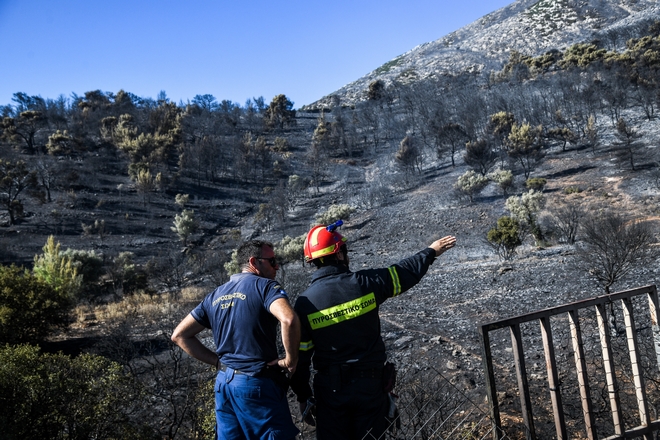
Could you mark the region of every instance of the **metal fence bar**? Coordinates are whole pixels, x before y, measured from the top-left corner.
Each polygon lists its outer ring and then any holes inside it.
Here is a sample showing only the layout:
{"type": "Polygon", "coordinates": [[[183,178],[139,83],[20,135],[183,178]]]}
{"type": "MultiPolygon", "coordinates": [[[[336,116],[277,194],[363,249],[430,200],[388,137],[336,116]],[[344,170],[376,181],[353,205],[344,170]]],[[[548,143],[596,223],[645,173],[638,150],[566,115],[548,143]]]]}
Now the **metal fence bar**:
{"type": "MultiPolygon", "coordinates": [[[[641,425],[646,426],[650,425],[651,421],[646,394],[643,375],[643,371],[640,360],[638,343],[637,338],[637,333],[634,318],[634,313],[632,301],[628,298],[624,298],[622,301],[624,313],[624,318],[626,326],[626,333],[633,376],[641,425]]],[[[651,440],[651,437],[644,436],[646,440],[651,440]]]]}
{"type": "Polygon", "coordinates": [[[551,398],[557,438],[561,440],[568,438],[564,416],[561,396],[561,392],[553,343],[551,325],[549,316],[545,316],[540,319],[546,362],[549,389],[551,393],[551,398]]]}
{"type": "Polygon", "coordinates": [[[526,429],[526,436],[527,440],[535,440],[536,438],[534,427],[531,398],[530,395],[524,356],[524,351],[522,341],[522,336],[519,323],[510,327],[511,338],[519,390],[520,403],[522,410],[523,419],[526,429]]]}
{"type": "Polygon", "coordinates": [[[651,292],[648,293],[648,297],[652,330],[653,339],[656,356],[656,361],[658,369],[660,369],[660,327],[659,306],[658,293],[655,285],[651,292]]]}
{"type": "Polygon", "coordinates": [[[609,327],[609,321],[607,315],[606,305],[599,303],[596,307],[597,318],[603,359],[603,366],[605,373],[610,404],[610,408],[614,426],[615,435],[622,435],[624,430],[621,411],[620,410],[620,399],[615,372],[614,359],[611,345],[611,341],[609,327]]]}
{"type": "Polygon", "coordinates": [[[597,438],[595,430],[595,422],[591,398],[584,347],[579,319],[578,310],[568,312],[568,314],[571,331],[577,378],[580,391],[580,395],[586,432],[588,440],[594,440],[597,438]]]}
{"type": "Polygon", "coordinates": [[[495,382],[494,367],[492,361],[492,356],[489,333],[484,326],[478,328],[482,342],[482,346],[483,356],[482,361],[485,373],[486,383],[486,391],[489,407],[490,416],[492,423],[492,430],[493,440],[501,440],[501,421],[499,409],[499,403],[497,399],[497,394],[495,382]]]}
{"type": "Polygon", "coordinates": [[[535,438],[534,424],[527,380],[520,324],[536,320],[540,321],[557,438],[564,439],[568,437],[559,384],[559,378],[550,318],[564,313],[568,314],[583,416],[588,439],[596,439],[594,406],[591,397],[584,345],[577,311],[595,306],[602,361],[614,433],[608,439],[642,437],[650,439],[652,435],[660,426],[660,420],[651,421],[643,374],[642,355],[639,351],[632,299],[639,295],[648,295],[651,320],[651,329],[656,361],[660,370],[660,310],[656,286],[647,286],[641,288],[605,295],[565,305],[482,325],[479,329],[483,345],[485,377],[493,429],[493,439],[500,440],[499,433],[501,429],[500,410],[497,394],[489,332],[499,329],[510,328],[523,416],[528,439],[535,438]],[[618,371],[614,360],[609,318],[615,320],[614,303],[619,299],[622,303],[635,390],[642,424],[626,431],[616,375],[626,372],[618,371]],[[607,307],[611,307],[611,314],[608,318],[607,307]]]}

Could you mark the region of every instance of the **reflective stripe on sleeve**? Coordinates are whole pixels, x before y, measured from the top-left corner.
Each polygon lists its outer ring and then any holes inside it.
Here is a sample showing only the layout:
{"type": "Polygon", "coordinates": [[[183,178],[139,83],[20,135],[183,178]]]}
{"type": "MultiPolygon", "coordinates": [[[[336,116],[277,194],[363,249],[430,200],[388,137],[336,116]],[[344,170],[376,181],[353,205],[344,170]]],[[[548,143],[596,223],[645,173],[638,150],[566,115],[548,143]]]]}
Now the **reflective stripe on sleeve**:
{"type": "Polygon", "coordinates": [[[308,351],[314,348],[314,345],[312,340],[308,341],[301,341],[300,344],[299,350],[302,351],[308,351]]]}
{"type": "Polygon", "coordinates": [[[393,296],[398,296],[401,292],[401,287],[399,278],[395,267],[391,265],[388,269],[388,270],[391,276],[394,288],[393,291],[393,296]]]}
{"type": "Polygon", "coordinates": [[[347,320],[356,318],[371,311],[376,309],[377,306],[374,292],[354,300],[335,306],[307,315],[307,317],[312,329],[317,329],[327,327],[347,320]]]}

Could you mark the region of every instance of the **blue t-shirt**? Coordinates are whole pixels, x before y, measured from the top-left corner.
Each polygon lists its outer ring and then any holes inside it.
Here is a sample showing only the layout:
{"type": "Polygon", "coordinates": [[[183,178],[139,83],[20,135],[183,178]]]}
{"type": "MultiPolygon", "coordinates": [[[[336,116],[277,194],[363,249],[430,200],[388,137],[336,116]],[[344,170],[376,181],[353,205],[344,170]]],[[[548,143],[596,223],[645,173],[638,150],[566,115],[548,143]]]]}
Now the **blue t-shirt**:
{"type": "Polygon", "coordinates": [[[231,276],[230,280],[208,295],[190,314],[203,326],[212,330],[218,356],[222,363],[232,368],[250,373],[257,373],[269,362],[278,358],[276,340],[278,319],[269,312],[270,305],[279,298],[289,299],[286,292],[276,281],[249,273],[239,273],[231,276]]]}

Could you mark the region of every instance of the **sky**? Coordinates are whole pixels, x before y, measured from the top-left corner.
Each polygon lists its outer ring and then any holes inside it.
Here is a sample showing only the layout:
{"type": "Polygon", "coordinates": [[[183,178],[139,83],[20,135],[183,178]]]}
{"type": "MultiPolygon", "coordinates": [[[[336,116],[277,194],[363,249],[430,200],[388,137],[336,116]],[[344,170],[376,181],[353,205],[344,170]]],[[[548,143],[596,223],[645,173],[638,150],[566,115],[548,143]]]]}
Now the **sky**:
{"type": "Polygon", "coordinates": [[[228,99],[243,106],[248,98],[263,97],[268,104],[277,94],[285,94],[298,108],[311,103],[374,70],[383,64],[423,43],[436,40],[508,4],[510,0],[362,0],[301,1],[254,0],[0,0],[0,105],[12,104],[13,94],[19,92],[51,99],[94,90],[116,93],[123,90],[144,98],[156,99],[162,90],[172,102],[186,103],[198,95],[211,94],[219,101],[228,99]]]}

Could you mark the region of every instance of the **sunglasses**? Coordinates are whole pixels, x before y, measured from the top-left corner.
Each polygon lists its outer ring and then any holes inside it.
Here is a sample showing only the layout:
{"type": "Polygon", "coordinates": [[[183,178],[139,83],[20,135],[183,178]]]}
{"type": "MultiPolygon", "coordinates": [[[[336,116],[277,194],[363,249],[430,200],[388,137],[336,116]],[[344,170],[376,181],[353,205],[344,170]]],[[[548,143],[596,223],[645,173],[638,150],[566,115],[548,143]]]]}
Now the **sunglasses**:
{"type": "Polygon", "coordinates": [[[277,261],[276,257],[267,258],[257,257],[255,257],[259,260],[264,260],[268,261],[271,266],[274,267],[278,264],[277,261]]]}

